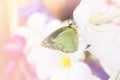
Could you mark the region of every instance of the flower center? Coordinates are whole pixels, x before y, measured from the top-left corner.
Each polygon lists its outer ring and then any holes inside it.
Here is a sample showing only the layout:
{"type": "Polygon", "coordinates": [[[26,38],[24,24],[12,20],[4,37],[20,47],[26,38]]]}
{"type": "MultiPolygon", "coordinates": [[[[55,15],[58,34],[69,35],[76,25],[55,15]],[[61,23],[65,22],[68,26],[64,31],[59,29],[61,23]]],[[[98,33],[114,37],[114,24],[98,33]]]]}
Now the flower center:
{"type": "Polygon", "coordinates": [[[69,57],[65,57],[63,58],[61,63],[63,68],[69,68],[71,65],[71,59],[69,57]]]}

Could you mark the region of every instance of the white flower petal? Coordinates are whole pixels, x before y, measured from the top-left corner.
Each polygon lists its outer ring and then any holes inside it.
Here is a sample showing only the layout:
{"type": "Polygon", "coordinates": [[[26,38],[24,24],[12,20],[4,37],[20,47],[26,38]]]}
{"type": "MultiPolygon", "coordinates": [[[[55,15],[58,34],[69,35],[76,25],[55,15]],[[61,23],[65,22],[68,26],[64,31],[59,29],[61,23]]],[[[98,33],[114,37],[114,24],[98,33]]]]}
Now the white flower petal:
{"type": "Polygon", "coordinates": [[[91,73],[91,71],[89,67],[84,63],[80,62],[75,62],[77,63],[73,63],[71,67],[67,69],[59,69],[57,72],[56,71],[50,79],[51,80],[82,80],[87,76],[85,75],[90,75],[91,73]]]}
{"type": "Polygon", "coordinates": [[[104,63],[108,66],[110,71],[111,71],[110,74],[114,73],[115,71],[120,70],[120,64],[117,62],[120,62],[120,57],[119,59],[120,53],[120,52],[119,48],[115,46],[116,45],[109,43],[105,43],[107,44],[97,45],[99,46],[94,46],[90,48],[89,47],[89,51],[99,59],[100,59],[100,61],[104,63]]]}
{"type": "Polygon", "coordinates": [[[68,80],[69,75],[68,74],[69,71],[67,70],[60,70],[56,72],[55,72],[53,76],[50,77],[50,80],[68,80]]]}
{"type": "Polygon", "coordinates": [[[59,62],[56,60],[60,60],[58,58],[60,57],[58,56],[56,51],[42,47],[39,46],[39,47],[34,48],[31,53],[32,54],[28,56],[28,59],[29,61],[34,63],[35,64],[36,62],[36,72],[39,79],[45,79],[51,76],[54,71],[56,66],[58,65],[56,65],[57,63],[55,62],[59,62]]]}
{"type": "MultiPolygon", "coordinates": [[[[116,33],[116,34],[113,39],[112,42],[114,44],[119,48],[120,48],[120,32],[116,33]]],[[[119,25],[118,27],[120,27],[119,25]]]]}
{"type": "Polygon", "coordinates": [[[81,6],[86,5],[88,5],[89,6],[91,10],[91,14],[92,16],[91,17],[102,10],[105,6],[105,0],[98,0],[100,1],[92,0],[81,0],[80,4],[81,6]]]}
{"type": "Polygon", "coordinates": [[[101,80],[101,79],[93,75],[86,75],[85,79],[83,80],[101,80]]]}
{"type": "Polygon", "coordinates": [[[58,29],[62,27],[65,27],[63,26],[61,21],[57,19],[54,19],[50,21],[45,25],[43,34],[43,38],[45,38],[58,29]]]}
{"type": "Polygon", "coordinates": [[[27,40],[24,51],[26,52],[24,53],[28,53],[30,51],[28,50],[32,50],[30,49],[37,45],[39,44],[40,46],[40,42],[43,40],[42,35],[43,34],[39,35],[40,34],[36,35],[38,34],[30,34],[32,35],[28,36],[27,40]]]}
{"type": "Polygon", "coordinates": [[[88,75],[92,73],[90,69],[85,63],[81,62],[76,62],[75,64],[74,62],[69,70],[70,70],[69,73],[69,77],[68,75],[69,79],[70,80],[84,80],[84,78],[88,75]]]}
{"type": "MultiPolygon", "coordinates": [[[[43,61],[43,63],[38,63],[36,66],[36,71],[38,79],[43,80],[50,78],[53,74],[54,72],[55,74],[55,70],[56,66],[53,62],[50,61],[43,61]]],[[[47,59],[49,60],[49,58],[47,59]]]]}
{"type": "Polygon", "coordinates": [[[30,32],[35,33],[39,33],[43,32],[43,29],[42,28],[46,27],[44,26],[48,19],[47,15],[40,13],[36,13],[38,12],[34,13],[28,18],[27,24],[28,28],[30,31],[30,32]]]}
{"type": "Polygon", "coordinates": [[[26,38],[28,35],[28,28],[27,30],[26,26],[20,26],[17,28],[16,29],[14,34],[17,35],[22,36],[26,38]]]}
{"type": "Polygon", "coordinates": [[[42,47],[40,45],[35,47],[31,50],[31,51],[28,56],[28,60],[31,61],[33,61],[33,63],[36,62],[37,63],[50,62],[50,61],[54,62],[56,58],[57,61],[57,59],[61,53],[62,52],[56,51],[58,50],[53,50],[48,48],[42,47]],[[48,62],[48,60],[49,60],[49,61],[48,62]]]}
{"type": "Polygon", "coordinates": [[[83,31],[88,23],[89,23],[90,17],[90,12],[91,14],[90,9],[91,8],[87,5],[81,5],[83,6],[79,5],[78,5],[74,11],[73,15],[75,22],[79,25],[81,33],[82,31],[83,33],[83,31]]]}
{"type": "Polygon", "coordinates": [[[80,27],[81,32],[83,32],[83,31],[88,24],[89,22],[90,24],[90,21],[93,17],[101,12],[102,12],[103,8],[103,5],[105,8],[105,1],[103,0],[95,1],[97,0],[81,0],[80,4],[78,5],[74,11],[73,16],[75,21],[80,27]]]}
{"type": "Polygon", "coordinates": [[[120,31],[120,27],[115,26],[117,25],[108,24],[104,24],[106,25],[97,26],[93,25],[89,25],[84,32],[83,37],[87,43],[91,45],[96,44],[100,44],[111,41],[116,34],[117,33],[120,31]]]}

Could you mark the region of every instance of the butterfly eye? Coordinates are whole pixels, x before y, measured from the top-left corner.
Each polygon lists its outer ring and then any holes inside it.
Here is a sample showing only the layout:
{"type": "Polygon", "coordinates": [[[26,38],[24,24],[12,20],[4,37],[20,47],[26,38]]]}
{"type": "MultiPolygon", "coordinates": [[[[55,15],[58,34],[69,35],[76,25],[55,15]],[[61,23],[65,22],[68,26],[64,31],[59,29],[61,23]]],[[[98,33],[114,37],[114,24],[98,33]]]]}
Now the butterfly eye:
{"type": "Polygon", "coordinates": [[[69,26],[63,27],[55,31],[46,38],[43,40],[42,45],[42,46],[56,50],[59,50],[66,53],[72,53],[78,50],[78,43],[79,43],[77,30],[73,28],[73,24],[69,24],[69,26]]]}

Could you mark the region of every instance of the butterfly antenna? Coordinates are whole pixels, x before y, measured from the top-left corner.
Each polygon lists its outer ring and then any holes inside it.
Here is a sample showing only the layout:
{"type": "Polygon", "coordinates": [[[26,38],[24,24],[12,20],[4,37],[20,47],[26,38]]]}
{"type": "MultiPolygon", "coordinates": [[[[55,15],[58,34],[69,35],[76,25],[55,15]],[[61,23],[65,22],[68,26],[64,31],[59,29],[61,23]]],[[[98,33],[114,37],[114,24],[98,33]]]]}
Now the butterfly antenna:
{"type": "Polygon", "coordinates": [[[68,26],[69,24],[69,18],[68,20],[68,26]]]}
{"type": "Polygon", "coordinates": [[[70,28],[71,26],[69,19],[68,18],[68,24],[70,28]]]}

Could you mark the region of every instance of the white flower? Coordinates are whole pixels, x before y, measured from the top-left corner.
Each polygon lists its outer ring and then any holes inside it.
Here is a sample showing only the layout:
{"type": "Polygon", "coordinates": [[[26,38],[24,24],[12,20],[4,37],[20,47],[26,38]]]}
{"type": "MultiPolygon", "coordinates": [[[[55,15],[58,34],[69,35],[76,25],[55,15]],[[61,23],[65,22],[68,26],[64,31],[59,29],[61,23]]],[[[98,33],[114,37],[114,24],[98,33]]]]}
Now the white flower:
{"type": "Polygon", "coordinates": [[[110,41],[116,33],[120,31],[120,27],[117,26],[119,25],[108,23],[106,22],[108,22],[112,19],[116,17],[117,15],[118,17],[120,13],[120,9],[114,9],[114,11],[109,10],[111,11],[106,10],[108,9],[108,5],[106,4],[104,0],[97,0],[99,1],[93,0],[81,0],[81,2],[76,8],[74,12],[74,19],[79,26],[83,37],[87,43],[91,45],[96,44],[100,44],[110,41]],[[106,23],[108,24],[105,24],[106,23]]]}
{"type": "Polygon", "coordinates": [[[87,50],[89,51],[97,57],[103,64],[104,62],[106,66],[107,64],[107,71],[110,75],[115,72],[115,71],[120,70],[120,63],[119,65],[120,60],[119,55],[120,57],[120,49],[119,51],[120,45],[120,23],[119,25],[120,17],[120,8],[115,5],[114,7],[109,5],[103,0],[97,0],[99,1],[93,0],[88,0],[93,2],[90,2],[92,3],[86,2],[86,0],[81,0],[81,2],[75,10],[74,13],[74,19],[80,27],[82,34],[83,37],[86,42],[92,46],[87,50]]]}
{"type": "MultiPolygon", "coordinates": [[[[100,80],[100,79],[92,75],[90,68],[84,63],[79,61],[77,57],[78,57],[78,55],[74,55],[78,53],[69,54],[61,53],[63,52],[53,50],[39,46],[36,46],[32,51],[28,57],[28,60],[35,65],[36,65],[36,72],[39,79],[44,80],[48,79],[51,80],[100,80]]],[[[81,54],[81,51],[80,52],[81,54]]]]}
{"type": "Polygon", "coordinates": [[[102,0],[97,1],[95,0],[81,0],[80,4],[77,6],[73,13],[73,15],[74,19],[81,29],[80,29],[82,33],[83,31],[88,24],[90,24],[90,20],[96,15],[96,16],[99,15],[100,11],[103,10],[104,6],[103,8],[104,4],[104,1],[102,0]]]}

